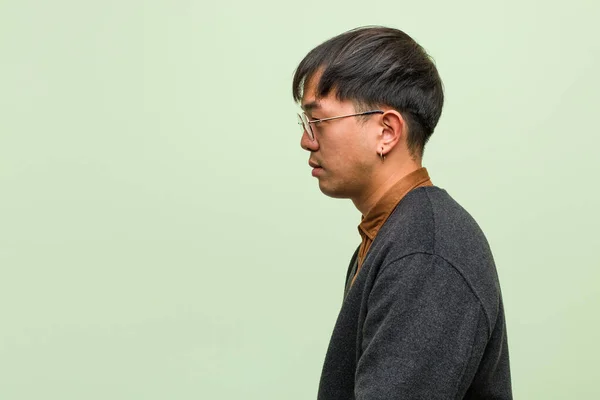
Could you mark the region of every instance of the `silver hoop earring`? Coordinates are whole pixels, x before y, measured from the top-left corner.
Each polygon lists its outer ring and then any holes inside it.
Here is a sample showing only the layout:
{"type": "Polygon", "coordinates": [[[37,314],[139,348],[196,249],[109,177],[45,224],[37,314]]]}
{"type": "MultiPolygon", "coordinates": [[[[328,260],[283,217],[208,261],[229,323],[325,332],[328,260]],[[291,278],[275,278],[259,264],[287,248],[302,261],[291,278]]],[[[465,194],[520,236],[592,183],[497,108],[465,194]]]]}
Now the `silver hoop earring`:
{"type": "Polygon", "coordinates": [[[382,149],[379,154],[380,157],[382,162],[384,162],[385,158],[385,156],[383,154],[383,149],[382,149]]]}

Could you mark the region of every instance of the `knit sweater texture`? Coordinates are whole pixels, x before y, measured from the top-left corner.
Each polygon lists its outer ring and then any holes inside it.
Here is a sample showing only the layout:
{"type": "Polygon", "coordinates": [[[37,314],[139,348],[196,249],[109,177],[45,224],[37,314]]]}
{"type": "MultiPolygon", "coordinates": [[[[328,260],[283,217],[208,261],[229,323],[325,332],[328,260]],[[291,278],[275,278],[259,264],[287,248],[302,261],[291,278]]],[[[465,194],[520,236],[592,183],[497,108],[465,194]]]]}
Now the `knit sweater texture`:
{"type": "Polygon", "coordinates": [[[356,263],[356,251],[348,268],[346,291],[325,358],[318,393],[319,400],[458,399],[512,399],[512,394],[505,317],[498,275],[489,245],[482,231],[472,216],[443,189],[432,186],[413,189],[401,200],[378,233],[353,284],[349,286],[356,263]]]}

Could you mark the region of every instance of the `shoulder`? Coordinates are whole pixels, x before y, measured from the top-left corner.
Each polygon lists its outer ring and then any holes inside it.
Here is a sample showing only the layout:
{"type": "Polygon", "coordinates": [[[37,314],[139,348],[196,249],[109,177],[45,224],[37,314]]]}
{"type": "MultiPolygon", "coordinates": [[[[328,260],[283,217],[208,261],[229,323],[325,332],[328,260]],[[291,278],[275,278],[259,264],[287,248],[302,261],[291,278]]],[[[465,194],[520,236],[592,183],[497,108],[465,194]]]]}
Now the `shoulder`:
{"type": "Polygon", "coordinates": [[[379,270],[369,295],[370,302],[388,301],[392,298],[400,297],[401,303],[406,304],[414,303],[419,308],[435,305],[436,309],[441,309],[452,304],[452,308],[481,310],[484,315],[490,332],[495,316],[489,309],[486,299],[482,297],[477,287],[467,275],[459,268],[446,259],[436,254],[419,252],[405,255],[384,264],[379,270]]]}
{"type": "Polygon", "coordinates": [[[496,267],[489,244],[483,232],[473,217],[443,189],[434,186],[417,188],[408,193],[397,206],[380,231],[373,245],[373,261],[382,270],[397,267],[415,259],[428,259],[438,267],[435,271],[438,277],[452,275],[452,279],[462,280],[482,304],[490,320],[494,320],[498,311],[500,291],[496,267]],[[445,271],[439,270],[442,266],[445,271]]]}
{"type": "Polygon", "coordinates": [[[434,186],[417,188],[409,192],[399,203],[390,217],[390,220],[418,218],[432,219],[436,224],[437,229],[440,223],[445,223],[450,220],[455,221],[461,221],[462,224],[475,222],[472,216],[444,189],[434,186]]]}
{"type": "Polygon", "coordinates": [[[474,254],[478,257],[485,257],[490,251],[486,237],[480,227],[470,213],[466,210],[443,189],[433,186],[417,188],[411,191],[400,201],[381,229],[378,235],[379,245],[385,246],[393,253],[392,257],[400,257],[408,254],[421,252],[434,254],[448,260],[455,265],[461,264],[464,257],[476,250],[474,254]]]}
{"type": "Polygon", "coordinates": [[[403,254],[395,254],[398,256],[420,252],[436,254],[443,249],[438,246],[447,240],[452,240],[458,232],[470,236],[483,234],[469,213],[449,195],[447,191],[435,186],[429,187],[422,187],[412,190],[399,202],[382,227],[378,234],[378,240],[381,244],[388,243],[396,244],[392,248],[401,249],[403,254]]]}

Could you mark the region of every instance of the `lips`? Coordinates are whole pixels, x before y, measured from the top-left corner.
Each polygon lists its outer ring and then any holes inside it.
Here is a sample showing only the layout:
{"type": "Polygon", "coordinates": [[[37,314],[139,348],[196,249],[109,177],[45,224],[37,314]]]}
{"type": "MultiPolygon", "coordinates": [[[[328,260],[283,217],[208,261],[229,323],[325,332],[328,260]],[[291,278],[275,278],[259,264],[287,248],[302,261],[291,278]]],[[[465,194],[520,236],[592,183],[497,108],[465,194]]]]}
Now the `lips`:
{"type": "Polygon", "coordinates": [[[309,160],[309,166],[311,166],[313,168],[323,168],[320,165],[315,162],[311,160],[309,160]]]}

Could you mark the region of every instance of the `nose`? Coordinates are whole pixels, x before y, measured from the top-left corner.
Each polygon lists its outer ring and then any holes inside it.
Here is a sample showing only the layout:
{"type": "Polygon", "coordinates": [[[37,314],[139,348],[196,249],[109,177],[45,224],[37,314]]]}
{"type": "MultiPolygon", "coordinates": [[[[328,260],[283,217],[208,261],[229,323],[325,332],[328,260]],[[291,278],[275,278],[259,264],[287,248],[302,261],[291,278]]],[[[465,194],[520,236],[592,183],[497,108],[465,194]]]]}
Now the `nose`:
{"type": "Polygon", "coordinates": [[[302,148],[308,151],[314,152],[318,150],[319,149],[319,145],[316,138],[312,141],[305,130],[302,135],[301,141],[300,143],[302,148]]]}

